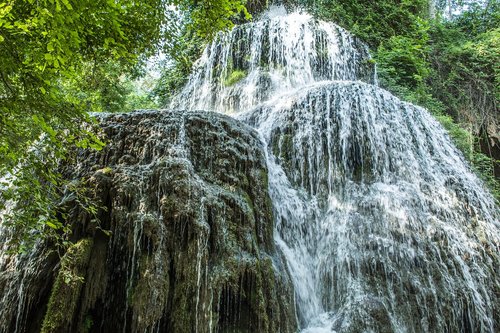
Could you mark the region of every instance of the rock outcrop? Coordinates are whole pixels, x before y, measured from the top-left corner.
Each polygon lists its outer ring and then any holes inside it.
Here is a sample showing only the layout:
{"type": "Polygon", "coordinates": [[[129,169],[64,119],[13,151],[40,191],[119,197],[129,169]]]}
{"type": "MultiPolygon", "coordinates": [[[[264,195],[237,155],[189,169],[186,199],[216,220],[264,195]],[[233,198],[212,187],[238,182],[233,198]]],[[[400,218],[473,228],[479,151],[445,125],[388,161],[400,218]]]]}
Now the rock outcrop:
{"type": "Polygon", "coordinates": [[[266,162],[260,138],[251,128],[223,115],[203,112],[141,111],[133,113],[100,116],[100,122],[107,139],[107,146],[100,152],[82,151],[78,157],[79,163],[68,168],[68,177],[91,187],[98,209],[94,215],[75,204],[68,222],[74,226],[74,243],[61,260],[42,247],[30,255],[7,259],[0,278],[2,324],[0,332],[232,332],[296,332],[296,322],[291,284],[284,261],[274,244],[272,204],[269,197],[266,162]]]}

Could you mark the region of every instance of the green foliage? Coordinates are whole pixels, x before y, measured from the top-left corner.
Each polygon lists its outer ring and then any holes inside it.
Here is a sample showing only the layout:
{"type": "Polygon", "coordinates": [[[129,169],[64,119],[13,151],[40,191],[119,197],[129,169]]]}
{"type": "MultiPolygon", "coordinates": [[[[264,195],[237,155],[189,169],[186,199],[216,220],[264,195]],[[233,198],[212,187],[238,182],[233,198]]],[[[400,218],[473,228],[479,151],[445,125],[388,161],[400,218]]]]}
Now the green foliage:
{"type": "Polygon", "coordinates": [[[425,58],[426,45],[418,40],[404,36],[395,36],[390,38],[387,42],[380,45],[377,52],[377,62],[384,71],[383,74],[394,80],[393,84],[407,87],[414,88],[421,84],[428,75],[429,71],[425,58]]]}
{"type": "Polygon", "coordinates": [[[229,87],[234,85],[245,78],[247,75],[248,74],[244,71],[240,70],[235,70],[231,72],[224,81],[224,85],[229,87]]]}
{"type": "MultiPolygon", "coordinates": [[[[174,95],[184,86],[191,71],[192,66],[194,62],[201,54],[203,47],[207,40],[198,36],[198,35],[189,29],[186,21],[186,17],[179,17],[180,23],[184,19],[184,24],[170,28],[169,35],[170,36],[168,45],[164,47],[164,51],[167,56],[167,60],[163,61],[161,73],[159,80],[153,90],[153,95],[157,97],[161,106],[166,106],[174,95]]],[[[176,15],[174,12],[169,15],[176,15]]]]}
{"type": "Polygon", "coordinates": [[[51,237],[70,230],[61,224],[60,196],[68,185],[56,171],[60,162],[67,158],[70,147],[99,148],[104,144],[89,130],[91,120],[86,112],[90,102],[112,108],[114,101],[118,99],[117,91],[109,88],[121,74],[130,71],[154,51],[160,40],[160,26],[163,21],[163,4],[161,0],[133,1],[82,1],[60,0],[11,0],[0,4],[0,139],[0,176],[5,190],[1,193],[0,206],[10,206],[10,213],[2,216],[3,223],[10,225],[16,230],[14,241],[22,247],[28,246],[30,241],[42,235],[51,237]],[[113,72],[107,67],[109,63],[118,64],[113,72]]]}
{"type": "Polygon", "coordinates": [[[139,59],[139,54],[148,54],[159,40],[159,29],[161,2],[152,0],[143,2],[139,5],[132,1],[121,1],[119,5],[113,1],[104,2],[47,0],[34,2],[33,0],[17,0],[0,4],[0,34],[2,38],[0,50],[1,67],[0,72],[1,77],[0,88],[2,115],[2,146],[6,145],[11,149],[16,148],[15,141],[21,144],[38,137],[40,133],[45,131],[31,116],[35,114],[51,127],[63,121],[79,122],[84,120],[83,109],[79,99],[64,93],[59,87],[68,80],[76,80],[85,75],[90,62],[100,64],[105,59],[114,59],[125,67],[135,65],[139,59]]]}
{"type": "MultiPolygon", "coordinates": [[[[247,0],[215,0],[216,7],[212,2],[198,1],[178,1],[180,11],[166,11],[171,23],[165,28],[166,42],[162,50],[168,58],[164,62],[160,77],[152,94],[158,99],[159,105],[166,106],[170,100],[186,83],[194,61],[198,59],[205,45],[214,37],[217,32],[232,28],[236,22],[243,22],[252,18],[246,7],[247,0]]],[[[255,2],[250,0],[249,4],[255,2]]]]}
{"type": "Polygon", "coordinates": [[[428,41],[429,37],[428,33],[429,27],[428,22],[416,17],[414,23],[414,31],[412,36],[408,36],[400,35],[391,37],[386,41],[380,44],[376,53],[376,58],[379,68],[379,74],[382,85],[392,91],[404,95],[409,95],[408,91],[412,91],[417,92],[417,96],[411,98],[419,100],[418,94],[425,94],[424,81],[429,77],[430,69],[427,59],[429,50],[428,41]]]}
{"type": "Polygon", "coordinates": [[[464,154],[469,160],[473,157],[473,148],[474,138],[471,133],[467,131],[460,126],[453,120],[451,116],[440,113],[435,113],[434,115],[436,118],[447,131],[454,141],[456,145],[464,154]]]}
{"type": "Polygon", "coordinates": [[[468,1],[469,10],[464,11],[450,23],[456,27],[456,29],[468,36],[473,38],[478,35],[497,28],[500,21],[500,1],[496,0],[488,0],[486,6],[483,1],[468,1]]]}
{"type": "Polygon", "coordinates": [[[86,333],[90,332],[94,323],[91,315],[87,315],[83,323],[83,328],[82,328],[84,333],[86,333]]]}
{"type": "Polygon", "coordinates": [[[217,32],[232,28],[234,24],[233,20],[241,16],[245,19],[250,19],[251,17],[246,8],[246,0],[228,0],[206,1],[180,0],[175,0],[174,3],[183,12],[188,14],[188,20],[187,29],[195,32],[197,36],[206,39],[212,38],[217,32]]]}
{"type": "Polygon", "coordinates": [[[181,63],[170,63],[165,65],[161,72],[161,75],[153,91],[154,95],[158,97],[159,103],[160,106],[165,107],[169,104],[171,98],[177,94],[185,84],[187,82],[187,78],[189,74],[189,70],[185,70],[181,63]]]}
{"type": "MultiPolygon", "coordinates": [[[[34,115],[34,119],[47,131],[31,144],[28,151],[17,158],[18,165],[10,172],[4,175],[0,184],[2,188],[0,204],[0,210],[5,210],[1,216],[2,224],[10,228],[12,237],[10,239],[14,250],[24,251],[28,249],[40,238],[50,238],[57,246],[64,247],[69,244],[69,233],[71,226],[60,222],[67,217],[67,209],[66,204],[70,200],[92,215],[96,212],[95,205],[87,198],[85,185],[65,180],[58,171],[61,160],[70,161],[74,159],[74,150],[68,151],[71,147],[76,146],[83,148],[99,149],[105,144],[96,137],[79,139],[63,129],[50,127],[34,115]]],[[[87,132],[87,129],[79,129],[83,132],[87,132]]]]}
{"type": "Polygon", "coordinates": [[[498,101],[500,94],[500,69],[498,65],[498,56],[500,52],[500,4],[499,0],[493,0],[485,7],[474,3],[470,4],[470,9],[452,20],[438,20],[434,22],[430,31],[431,42],[429,56],[429,65],[431,69],[431,74],[426,84],[433,98],[440,101],[442,113],[450,115],[469,136],[467,148],[463,149],[463,135],[457,135],[455,130],[450,133],[480,176],[489,186],[496,198],[500,201],[500,180],[495,175],[495,167],[500,168],[499,160],[495,160],[495,148],[499,154],[500,148],[490,146],[491,142],[500,145],[500,137],[498,133],[499,120],[498,101]]]}
{"type": "Polygon", "coordinates": [[[376,49],[381,43],[394,36],[404,36],[411,37],[415,31],[415,23],[418,18],[426,18],[428,11],[428,0],[404,0],[400,1],[392,0],[383,0],[379,1],[361,0],[342,1],[338,0],[323,1],[307,0],[299,0],[294,2],[307,8],[313,12],[318,18],[329,21],[333,21],[347,29],[369,44],[371,47],[376,49]]]}
{"type": "Polygon", "coordinates": [[[136,78],[144,74],[135,70],[133,73],[124,73],[122,65],[116,61],[108,61],[101,64],[85,64],[81,74],[71,80],[66,80],[61,87],[64,91],[65,95],[75,97],[79,102],[84,104],[87,111],[92,112],[126,112],[141,108],[153,108],[157,107],[157,102],[138,84],[143,83],[148,78],[136,78]]]}
{"type": "Polygon", "coordinates": [[[433,71],[433,77],[429,84],[436,97],[443,101],[447,108],[447,112],[460,121],[473,118],[477,124],[488,122],[488,118],[494,117],[497,111],[497,101],[500,96],[500,70],[497,65],[500,48],[500,29],[494,29],[478,35],[473,39],[468,38],[458,30],[448,25],[437,25],[433,33],[433,37],[440,42],[433,45],[431,56],[433,71]]]}
{"type": "Polygon", "coordinates": [[[78,242],[70,246],[61,260],[60,268],[52,289],[46,313],[42,325],[41,332],[43,333],[68,331],[78,304],[77,304],[84,281],[93,245],[92,239],[83,239],[78,242]]]}
{"type": "Polygon", "coordinates": [[[495,198],[498,204],[500,204],[500,181],[495,177],[493,167],[494,169],[494,165],[500,163],[500,160],[494,160],[490,157],[480,152],[476,151],[472,157],[472,164],[475,170],[488,187],[495,198]]]}

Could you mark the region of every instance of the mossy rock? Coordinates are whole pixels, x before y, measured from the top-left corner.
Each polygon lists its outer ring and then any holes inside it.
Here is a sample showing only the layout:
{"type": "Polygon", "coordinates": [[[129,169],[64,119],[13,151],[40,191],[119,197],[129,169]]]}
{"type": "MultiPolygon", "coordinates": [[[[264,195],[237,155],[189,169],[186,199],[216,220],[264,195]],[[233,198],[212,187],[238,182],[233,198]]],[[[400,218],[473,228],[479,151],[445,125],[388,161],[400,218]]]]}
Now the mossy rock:
{"type": "Polygon", "coordinates": [[[244,79],[247,75],[248,74],[244,71],[240,70],[235,70],[231,72],[224,81],[224,85],[228,87],[232,86],[244,79]]]}
{"type": "Polygon", "coordinates": [[[72,324],[73,317],[78,304],[82,287],[85,280],[85,276],[93,244],[92,238],[85,238],[70,246],[60,263],[60,269],[54,283],[41,330],[42,333],[68,332],[72,324]]]}

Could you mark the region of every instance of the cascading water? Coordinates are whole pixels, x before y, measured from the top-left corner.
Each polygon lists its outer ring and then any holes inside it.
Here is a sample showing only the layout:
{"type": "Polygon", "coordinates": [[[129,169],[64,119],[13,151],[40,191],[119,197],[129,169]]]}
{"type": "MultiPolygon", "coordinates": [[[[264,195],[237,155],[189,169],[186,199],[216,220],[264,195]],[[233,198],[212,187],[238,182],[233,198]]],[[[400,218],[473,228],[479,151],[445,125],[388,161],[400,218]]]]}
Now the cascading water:
{"type": "Polygon", "coordinates": [[[277,222],[277,239],[287,257],[295,287],[303,327],[311,326],[306,332],[318,332],[320,328],[342,332],[384,331],[391,332],[493,332],[495,311],[499,303],[494,293],[498,287],[498,220],[491,197],[485,193],[435,120],[424,110],[402,102],[384,91],[366,84],[350,82],[335,82],[313,85],[269,103],[240,116],[261,131],[269,150],[270,193],[274,203],[277,222]]]}
{"type": "Polygon", "coordinates": [[[289,14],[277,6],[259,20],[220,35],[205,51],[183,92],[172,101],[172,108],[206,109],[235,114],[237,120],[209,111],[147,111],[99,116],[99,123],[108,143],[102,151],[77,151],[77,162],[63,166],[63,172],[75,185],[84,184],[98,208],[95,214],[83,209],[78,194],[69,191],[61,201],[68,209],[66,222],[72,227],[71,244],[59,258],[50,242],[40,242],[26,254],[10,255],[8,243],[14,230],[2,226],[4,212],[0,212],[0,333],[126,332],[225,333],[243,332],[292,333],[299,326],[302,333],[419,332],[498,332],[500,327],[499,214],[495,204],[437,122],[423,109],[403,102],[376,86],[376,73],[366,46],[341,28],[300,13],[289,14]]]}
{"type": "Polygon", "coordinates": [[[227,34],[222,34],[206,49],[186,87],[172,102],[173,107],[231,112],[239,111],[236,117],[254,126],[261,135],[267,150],[270,195],[273,201],[276,224],[275,240],[286,257],[294,285],[300,325],[304,332],[493,332],[499,329],[499,216],[494,201],[471,171],[440,125],[423,109],[401,101],[376,86],[375,72],[366,47],[342,29],[332,24],[313,20],[309,15],[297,13],[287,14],[275,9],[273,14],[267,14],[258,22],[240,26],[227,34]]]}
{"type": "Polygon", "coordinates": [[[206,48],[201,58],[197,63],[187,85],[179,95],[174,98],[170,106],[173,109],[180,108],[208,110],[230,113],[246,110],[292,89],[304,86],[317,81],[328,80],[361,80],[375,82],[375,73],[367,47],[343,29],[333,24],[314,20],[308,15],[297,13],[287,14],[283,7],[274,7],[259,21],[239,26],[228,33],[220,33],[211,45],[206,48]]]}

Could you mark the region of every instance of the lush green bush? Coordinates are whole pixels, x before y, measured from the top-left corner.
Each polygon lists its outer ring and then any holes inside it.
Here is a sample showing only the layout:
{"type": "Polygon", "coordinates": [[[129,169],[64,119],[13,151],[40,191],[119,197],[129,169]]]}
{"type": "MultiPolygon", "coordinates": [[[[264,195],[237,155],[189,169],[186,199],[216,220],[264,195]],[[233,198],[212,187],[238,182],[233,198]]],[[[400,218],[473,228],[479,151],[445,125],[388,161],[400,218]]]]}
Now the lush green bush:
{"type": "Polygon", "coordinates": [[[231,72],[224,81],[224,85],[229,86],[227,87],[232,86],[234,85],[245,78],[247,75],[248,74],[244,71],[240,70],[235,70],[231,72]]]}
{"type": "Polygon", "coordinates": [[[400,1],[392,0],[382,0],[378,1],[364,0],[352,0],[348,1],[332,0],[326,1],[304,0],[298,0],[294,2],[309,9],[315,16],[321,19],[334,22],[340,25],[355,34],[375,49],[383,42],[394,36],[405,36],[412,37],[416,30],[418,31],[419,27],[415,25],[418,18],[426,18],[428,14],[428,0],[404,0],[400,1]]]}

